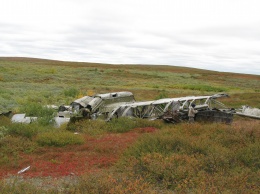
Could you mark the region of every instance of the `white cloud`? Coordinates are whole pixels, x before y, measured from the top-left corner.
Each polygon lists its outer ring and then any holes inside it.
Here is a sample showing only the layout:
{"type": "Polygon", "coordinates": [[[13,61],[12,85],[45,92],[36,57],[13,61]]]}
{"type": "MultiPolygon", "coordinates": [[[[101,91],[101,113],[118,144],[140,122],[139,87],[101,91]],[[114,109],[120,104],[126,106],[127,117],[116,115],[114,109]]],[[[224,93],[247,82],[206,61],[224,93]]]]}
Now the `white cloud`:
{"type": "Polygon", "coordinates": [[[245,73],[260,74],[260,14],[259,10],[260,2],[256,0],[181,0],[130,0],[51,0],[0,0],[0,56],[19,56],[45,58],[60,60],[112,63],[158,64],[195,67],[220,71],[227,71],[245,73]]]}

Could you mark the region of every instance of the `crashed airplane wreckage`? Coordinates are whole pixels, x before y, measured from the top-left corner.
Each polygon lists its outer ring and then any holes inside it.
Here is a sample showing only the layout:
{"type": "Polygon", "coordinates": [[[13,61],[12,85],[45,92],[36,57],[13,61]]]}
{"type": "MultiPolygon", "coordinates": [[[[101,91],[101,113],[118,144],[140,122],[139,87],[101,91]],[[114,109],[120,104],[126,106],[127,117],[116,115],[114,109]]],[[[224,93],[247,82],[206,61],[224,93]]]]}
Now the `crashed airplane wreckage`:
{"type": "Polygon", "coordinates": [[[99,94],[92,96],[86,96],[76,100],[69,106],[60,106],[57,116],[55,120],[58,126],[69,121],[72,122],[85,118],[90,119],[95,119],[100,118],[108,121],[114,118],[125,117],[132,117],[155,120],[156,119],[162,119],[168,122],[177,123],[182,121],[188,119],[188,110],[191,103],[196,105],[195,109],[199,110],[196,117],[196,120],[209,121],[217,121],[228,123],[232,123],[234,109],[229,109],[222,103],[215,99],[228,96],[225,94],[218,94],[211,96],[192,96],[176,98],[166,98],[157,100],[140,102],[135,102],[134,95],[130,92],[118,92],[116,93],[99,94]]]}
{"type": "MultiPolygon", "coordinates": [[[[245,116],[253,118],[260,119],[260,108],[258,112],[254,110],[258,114],[252,116],[248,112],[249,107],[237,110],[228,108],[216,99],[229,96],[226,94],[217,94],[210,96],[191,96],[176,98],[166,98],[157,100],[140,102],[135,101],[134,95],[130,92],[117,92],[115,93],[97,94],[93,96],[85,96],[72,102],[69,106],[59,106],[57,115],[54,119],[56,124],[59,127],[62,123],[74,122],[83,119],[102,119],[108,121],[114,118],[125,117],[133,117],[152,120],[157,119],[162,119],[167,122],[173,123],[177,123],[188,120],[188,112],[189,108],[192,104],[196,104],[195,108],[198,112],[195,117],[195,121],[212,122],[223,122],[228,124],[232,122],[233,118],[233,114],[237,114],[241,116],[245,116]]],[[[12,121],[15,122],[23,122],[27,123],[30,119],[33,121],[38,118],[32,117],[32,118],[25,117],[25,114],[18,114],[13,116],[12,121]]]]}

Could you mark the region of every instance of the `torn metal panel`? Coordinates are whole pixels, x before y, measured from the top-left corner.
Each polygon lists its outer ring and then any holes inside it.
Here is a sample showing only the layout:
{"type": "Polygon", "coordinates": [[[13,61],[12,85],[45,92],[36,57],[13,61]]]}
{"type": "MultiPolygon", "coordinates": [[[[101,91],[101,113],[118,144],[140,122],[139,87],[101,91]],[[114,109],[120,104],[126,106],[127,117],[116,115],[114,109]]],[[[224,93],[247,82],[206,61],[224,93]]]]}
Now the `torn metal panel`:
{"type": "Polygon", "coordinates": [[[242,113],[240,112],[239,112],[235,113],[235,114],[240,116],[247,117],[255,119],[260,119],[260,116],[256,116],[242,113]]]}
{"type": "Polygon", "coordinates": [[[211,96],[213,97],[211,98],[215,99],[216,98],[229,97],[229,95],[225,93],[219,93],[211,96]]]}
{"type": "Polygon", "coordinates": [[[55,124],[56,125],[54,126],[59,127],[63,124],[68,123],[70,121],[70,117],[66,118],[67,117],[63,118],[65,117],[56,117],[54,118],[55,124]]]}
{"type": "Polygon", "coordinates": [[[26,114],[14,114],[11,119],[12,122],[15,123],[30,123],[37,120],[37,117],[25,117],[26,114]]]}
{"type": "Polygon", "coordinates": [[[242,106],[242,110],[236,110],[238,111],[234,114],[236,114],[240,116],[248,117],[256,119],[260,119],[260,109],[258,108],[254,108],[244,105],[246,106],[242,106]]]}
{"type": "Polygon", "coordinates": [[[13,116],[11,120],[13,122],[23,122],[25,118],[25,114],[17,114],[13,115],[13,116]]]}
{"type": "Polygon", "coordinates": [[[70,111],[64,110],[66,111],[60,111],[57,113],[57,117],[64,118],[70,118],[72,114],[72,112],[70,111]]]}

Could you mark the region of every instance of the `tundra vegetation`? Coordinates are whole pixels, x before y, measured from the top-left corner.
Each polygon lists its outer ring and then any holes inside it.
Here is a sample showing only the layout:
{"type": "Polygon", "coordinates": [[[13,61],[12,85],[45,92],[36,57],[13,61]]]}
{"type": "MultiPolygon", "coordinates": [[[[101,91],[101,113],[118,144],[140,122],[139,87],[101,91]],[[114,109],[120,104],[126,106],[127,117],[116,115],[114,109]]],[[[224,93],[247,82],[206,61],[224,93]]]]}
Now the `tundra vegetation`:
{"type": "Polygon", "coordinates": [[[130,91],[134,94],[137,101],[143,101],[169,97],[176,97],[192,95],[209,95],[222,92],[228,93],[231,97],[220,100],[229,107],[238,108],[242,105],[247,105],[260,108],[260,76],[210,71],[180,67],[149,65],[114,65],[87,63],[65,62],[38,59],[18,58],[0,58],[0,112],[11,110],[15,113],[24,113],[28,116],[36,116],[40,118],[35,123],[27,124],[11,123],[9,118],[0,115],[0,193],[7,193],[260,193],[259,181],[260,173],[260,121],[235,116],[232,124],[228,125],[217,123],[198,123],[192,124],[184,123],[176,125],[167,124],[159,120],[153,121],[124,118],[115,119],[108,123],[101,120],[83,120],[71,125],[54,129],[52,119],[55,114],[54,110],[46,108],[46,105],[54,104],[56,105],[69,104],[76,98],[97,93],[103,93],[119,91],[130,91]],[[30,165],[30,170],[18,175],[16,172],[30,165]]]}

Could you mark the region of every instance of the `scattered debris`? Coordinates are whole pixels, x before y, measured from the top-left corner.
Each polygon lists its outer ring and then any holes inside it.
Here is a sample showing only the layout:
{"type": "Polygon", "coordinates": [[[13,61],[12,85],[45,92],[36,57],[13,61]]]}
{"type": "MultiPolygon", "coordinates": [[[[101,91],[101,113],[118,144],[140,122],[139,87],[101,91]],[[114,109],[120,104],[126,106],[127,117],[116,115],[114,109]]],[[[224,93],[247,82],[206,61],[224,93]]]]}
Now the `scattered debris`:
{"type": "Polygon", "coordinates": [[[49,108],[53,109],[58,110],[59,107],[55,105],[47,105],[46,108],[49,108]]]}
{"type": "Polygon", "coordinates": [[[242,106],[242,109],[239,110],[235,113],[240,116],[244,116],[256,119],[260,119],[260,109],[258,108],[253,108],[246,105],[242,106]]]}
{"type": "Polygon", "coordinates": [[[64,117],[66,118],[62,117],[56,117],[54,118],[55,124],[56,127],[60,127],[62,124],[67,123],[70,121],[70,117],[64,117]]]}
{"type": "MultiPolygon", "coordinates": [[[[48,108],[53,108],[58,110],[57,116],[54,119],[56,127],[59,127],[63,124],[68,122],[73,123],[82,119],[102,119],[108,121],[115,118],[124,117],[128,117],[145,118],[150,120],[161,119],[171,123],[178,123],[188,119],[188,110],[191,104],[196,104],[195,108],[198,112],[194,120],[200,121],[217,122],[232,123],[233,118],[233,114],[245,116],[249,116],[252,118],[260,118],[260,109],[245,107],[241,110],[230,109],[216,99],[229,96],[227,94],[221,93],[210,96],[191,96],[176,98],[166,98],[157,100],[140,102],[136,102],[133,93],[125,91],[127,92],[121,92],[101,94],[97,94],[93,96],[85,96],[74,101],[69,105],[62,105],[58,108],[54,105],[49,105],[48,108]]],[[[36,117],[25,117],[25,114],[17,114],[12,117],[12,122],[30,123],[38,118],[36,117]]]]}
{"type": "Polygon", "coordinates": [[[29,170],[30,168],[30,166],[27,167],[19,171],[18,174],[24,173],[24,172],[29,170]]]}
{"type": "Polygon", "coordinates": [[[11,119],[12,122],[17,123],[30,123],[37,120],[37,117],[25,117],[26,114],[14,114],[11,119]]]}

